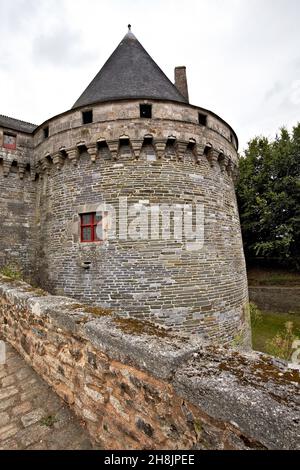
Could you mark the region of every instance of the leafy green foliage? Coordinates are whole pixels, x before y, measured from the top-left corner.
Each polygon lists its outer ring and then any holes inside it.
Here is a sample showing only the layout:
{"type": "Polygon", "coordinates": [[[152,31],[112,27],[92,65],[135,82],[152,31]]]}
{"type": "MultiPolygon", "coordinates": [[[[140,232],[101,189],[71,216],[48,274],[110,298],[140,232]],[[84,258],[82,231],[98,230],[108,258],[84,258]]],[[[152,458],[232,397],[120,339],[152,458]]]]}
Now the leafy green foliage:
{"type": "Polygon", "coordinates": [[[251,258],[261,257],[277,259],[279,264],[300,269],[300,122],[291,135],[283,128],[275,140],[271,142],[266,137],[258,137],[250,141],[244,157],[240,159],[240,177],[237,189],[237,193],[246,257],[251,258]]]}
{"type": "Polygon", "coordinates": [[[285,322],[285,327],[283,331],[276,334],[273,339],[266,341],[266,345],[268,353],[272,355],[286,360],[290,360],[293,352],[293,345],[294,341],[298,339],[293,330],[294,328],[293,322],[285,322]]]}
{"type": "Polygon", "coordinates": [[[13,280],[21,280],[22,278],[22,274],[18,268],[14,266],[10,265],[6,265],[0,269],[0,274],[1,274],[13,280]]]}
{"type": "Polygon", "coordinates": [[[261,312],[255,303],[251,302],[249,304],[250,313],[251,323],[252,326],[255,326],[262,322],[262,314],[261,312]]]}
{"type": "Polygon", "coordinates": [[[267,311],[261,311],[257,317],[255,309],[251,309],[251,315],[252,339],[254,350],[264,352],[283,359],[290,355],[293,341],[300,338],[300,316],[298,315],[286,313],[279,313],[267,311]],[[287,330],[287,323],[294,325],[293,326],[291,335],[287,330]]]}

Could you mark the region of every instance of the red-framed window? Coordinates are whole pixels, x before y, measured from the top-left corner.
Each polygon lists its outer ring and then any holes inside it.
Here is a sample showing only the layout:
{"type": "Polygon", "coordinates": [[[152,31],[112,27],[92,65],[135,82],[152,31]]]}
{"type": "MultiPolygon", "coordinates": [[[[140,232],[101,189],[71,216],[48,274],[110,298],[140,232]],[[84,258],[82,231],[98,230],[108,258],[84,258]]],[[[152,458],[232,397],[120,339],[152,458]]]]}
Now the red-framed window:
{"type": "Polygon", "coordinates": [[[103,215],[95,212],[92,213],[80,214],[81,222],[81,243],[92,242],[98,242],[103,241],[103,215]]]}
{"type": "Polygon", "coordinates": [[[7,149],[14,150],[16,150],[17,140],[17,139],[16,135],[11,134],[7,133],[4,133],[3,138],[3,147],[7,149]]]}

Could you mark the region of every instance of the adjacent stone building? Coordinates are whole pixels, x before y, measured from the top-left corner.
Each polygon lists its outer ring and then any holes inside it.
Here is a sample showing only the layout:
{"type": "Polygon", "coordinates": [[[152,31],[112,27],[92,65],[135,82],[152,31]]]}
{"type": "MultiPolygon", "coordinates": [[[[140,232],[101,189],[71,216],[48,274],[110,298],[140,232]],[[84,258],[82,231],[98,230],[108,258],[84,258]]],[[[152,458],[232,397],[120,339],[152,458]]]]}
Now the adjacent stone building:
{"type": "Polygon", "coordinates": [[[225,343],[235,340],[249,345],[248,298],[246,274],[239,219],[234,188],[238,156],[238,142],[235,132],[226,122],[211,111],[189,104],[185,66],[175,68],[175,86],[171,83],[129,29],[121,43],[71,109],[37,126],[0,115],[0,265],[6,266],[16,265],[42,287],[55,294],[64,295],[108,308],[117,314],[134,317],[165,325],[185,334],[196,334],[225,343]],[[170,227],[178,227],[185,217],[184,207],[195,228],[195,217],[192,213],[195,206],[201,208],[202,239],[195,245],[183,229],[181,237],[162,237],[166,222],[159,211],[170,209],[170,227]],[[143,214],[139,230],[129,231],[137,225],[137,214],[143,214]],[[157,231],[153,220],[157,220],[163,224],[157,231]],[[113,221],[110,211],[112,207],[116,210],[113,221]]]}

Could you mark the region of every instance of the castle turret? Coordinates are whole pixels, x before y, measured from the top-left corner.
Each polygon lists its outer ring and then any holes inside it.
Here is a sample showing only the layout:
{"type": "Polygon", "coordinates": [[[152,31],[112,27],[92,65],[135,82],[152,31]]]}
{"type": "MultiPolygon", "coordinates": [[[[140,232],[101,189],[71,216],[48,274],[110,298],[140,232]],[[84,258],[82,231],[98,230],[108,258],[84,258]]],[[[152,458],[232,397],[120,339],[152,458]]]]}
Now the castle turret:
{"type": "Polygon", "coordinates": [[[62,294],[109,308],[116,314],[146,320],[169,327],[181,334],[202,336],[212,341],[228,343],[238,336],[245,344],[249,344],[248,299],[245,264],[234,185],[238,162],[236,134],[226,122],[211,111],[189,104],[185,68],[177,68],[175,86],[166,76],[129,30],[117,48],[70,110],[51,119],[32,131],[33,147],[34,186],[36,193],[35,221],[37,245],[35,267],[40,284],[55,294],[62,294]]]}

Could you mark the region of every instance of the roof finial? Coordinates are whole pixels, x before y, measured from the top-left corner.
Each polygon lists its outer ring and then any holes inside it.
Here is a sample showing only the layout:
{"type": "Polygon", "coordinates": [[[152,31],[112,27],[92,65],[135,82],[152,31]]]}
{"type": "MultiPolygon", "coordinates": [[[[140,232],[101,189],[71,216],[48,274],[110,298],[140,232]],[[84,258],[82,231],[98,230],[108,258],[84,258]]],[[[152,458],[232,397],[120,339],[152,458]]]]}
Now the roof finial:
{"type": "Polygon", "coordinates": [[[128,24],[128,30],[131,31],[131,24],[128,24]]]}

